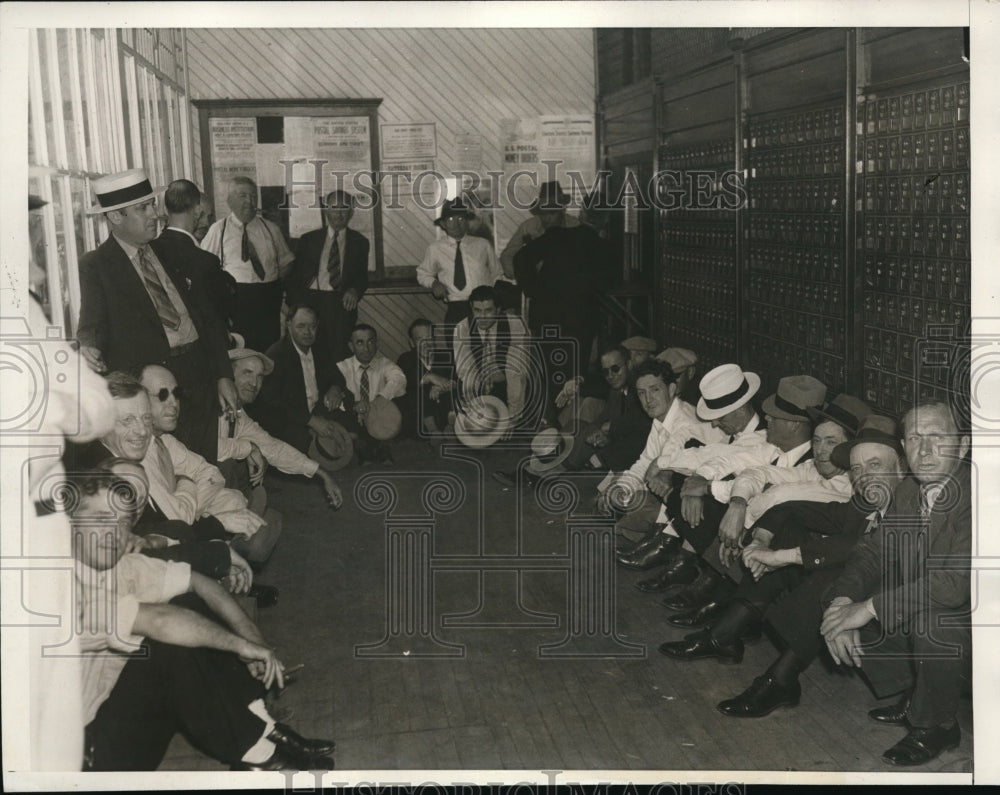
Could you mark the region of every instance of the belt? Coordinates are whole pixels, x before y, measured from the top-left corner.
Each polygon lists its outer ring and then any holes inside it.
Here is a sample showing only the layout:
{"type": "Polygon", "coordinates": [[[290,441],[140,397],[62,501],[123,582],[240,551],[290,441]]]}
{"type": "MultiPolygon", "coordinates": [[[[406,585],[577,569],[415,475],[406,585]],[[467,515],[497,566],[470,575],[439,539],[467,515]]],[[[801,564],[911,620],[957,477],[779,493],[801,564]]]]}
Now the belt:
{"type": "Polygon", "coordinates": [[[193,350],[199,342],[196,339],[195,341],[171,348],[169,354],[172,357],[177,357],[185,354],[193,350]]]}

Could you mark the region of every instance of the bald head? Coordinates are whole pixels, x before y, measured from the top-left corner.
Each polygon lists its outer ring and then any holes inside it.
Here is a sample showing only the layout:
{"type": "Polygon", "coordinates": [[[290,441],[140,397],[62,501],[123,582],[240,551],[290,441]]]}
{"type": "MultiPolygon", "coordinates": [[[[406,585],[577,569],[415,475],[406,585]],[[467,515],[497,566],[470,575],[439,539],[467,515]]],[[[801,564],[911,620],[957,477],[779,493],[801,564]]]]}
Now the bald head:
{"type": "Polygon", "coordinates": [[[143,369],[140,380],[149,395],[153,431],[158,436],[164,433],[173,433],[176,429],[179,420],[181,391],[173,374],[166,367],[155,365],[148,365],[143,369]]]}

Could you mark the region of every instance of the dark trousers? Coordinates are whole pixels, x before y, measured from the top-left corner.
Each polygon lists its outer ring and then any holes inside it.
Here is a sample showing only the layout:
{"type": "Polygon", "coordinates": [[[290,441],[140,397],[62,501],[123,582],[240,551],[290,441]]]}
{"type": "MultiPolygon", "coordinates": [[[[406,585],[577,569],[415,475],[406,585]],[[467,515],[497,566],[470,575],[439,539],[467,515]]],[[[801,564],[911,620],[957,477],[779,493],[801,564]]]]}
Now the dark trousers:
{"type": "Polygon", "coordinates": [[[907,715],[912,727],[927,728],[954,720],[963,686],[971,681],[972,640],[968,616],[964,620],[967,626],[938,626],[939,620],[954,615],[929,607],[915,617],[909,631],[885,634],[877,621],[872,621],[860,631],[865,654],[862,659],[862,671],[877,696],[882,697],[912,690],[907,715]]]}
{"type": "Polygon", "coordinates": [[[215,464],[217,460],[219,402],[217,380],[209,375],[213,370],[209,355],[204,344],[199,340],[194,346],[180,355],[172,357],[163,364],[172,372],[184,393],[175,437],[191,450],[201,455],[210,463],[215,464]]]}
{"type": "Polygon", "coordinates": [[[281,281],[265,283],[237,283],[233,322],[233,330],[244,337],[246,347],[259,352],[266,352],[269,347],[280,339],[281,309],[283,290],[281,281]]]}
{"type": "Polygon", "coordinates": [[[675,481],[675,487],[668,497],[666,504],[667,513],[677,534],[690,544],[699,555],[703,555],[717,537],[720,523],[727,509],[727,505],[717,501],[709,494],[703,497],[703,518],[697,527],[692,527],[682,516],[681,507],[680,484],[675,481]]]}
{"type": "Polygon", "coordinates": [[[122,771],[155,770],[162,760],[174,733],[181,730],[195,746],[212,757],[228,764],[236,763],[263,735],[265,723],[246,708],[251,702],[264,696],[264,689],[235,655],[202,648],[187,648],[146,640],[143,644],[145,656],[132,659],[127,663],[110,695],[86,729],[86,769],[98,771],[122,771]]]}
{"type": "Polygon", "coordinates": [[[452,410],[453,401],[451,393],[443,393],[437,401],[430,398],[431,385],[420,385],[418,393],[408,387],[407,394],[395,400],[401,411],[403,421],[402,434],[412,438],[418,438],[424,434],[424,423],[427,418],[433,419],[435,425],[438,430],[443,430],[446,426],[448,412],[452,410]]]}
{"type": "Polygon", "coordinates": [[[325,346],[333,356],[333,361],[339,361],[351,355],[348,347],[351,331],[357,322],[358,313],[357,309],[350,311],[343,309],[343,291],[339,289],[330,291],[306,290],[305,301],[316,309],[319,322],[316,342],[325,346]]]}
{"type": "Polygon", "coordinates": [[[819,630],[823,613],[822,597],[843,570],[841,566],[809,571],[799,566],[788,566],[767,574],[757,582],[748,574],[742,579],[734,595],[733,599],[742,599],[762,613],[788,646],[795,654],[803,668],[812,662],[825,645],[819,630]]]}

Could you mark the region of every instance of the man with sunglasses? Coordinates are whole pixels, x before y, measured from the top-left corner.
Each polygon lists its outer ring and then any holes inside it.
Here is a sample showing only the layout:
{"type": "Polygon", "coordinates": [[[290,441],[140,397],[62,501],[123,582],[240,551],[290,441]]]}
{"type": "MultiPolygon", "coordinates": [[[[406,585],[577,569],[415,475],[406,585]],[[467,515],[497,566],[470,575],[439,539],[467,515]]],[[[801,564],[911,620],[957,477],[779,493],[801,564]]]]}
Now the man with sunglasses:
{"type": "Polygon", "coordinates": [[[573,448],[563,466],[570,470],[587,469],[620,472],[628,468],[641,453],[649,433],[652,419],[643,409],[632,381],[632,369],[628,350],[621,345],[617,344],[607,347],[600,355],[601,372],[606,386],[604,406],[599,415],[580,429],[575,435],[573,448]]]}
{"type": "Polygon", "coordinates": [[[261,564],[268,559],[278,539],[280,527],[270,525],[248,508],[246,498],[236,490],[225,488],[225,480],[219,469],[183,445],[173,436],[181,411],[180,399],[183,395],[172,373],[161,365],[148,365],[142,370],[141,381],[150,398],[151,427],[154,437],[143,460],[143,466],[150,478],[150,496],[168,519],[181,519],[189,523],[206,513],[214,516],[221,522],[226,531],[240,537],[231,542],[232,547],[251,562],[261,564]]]}

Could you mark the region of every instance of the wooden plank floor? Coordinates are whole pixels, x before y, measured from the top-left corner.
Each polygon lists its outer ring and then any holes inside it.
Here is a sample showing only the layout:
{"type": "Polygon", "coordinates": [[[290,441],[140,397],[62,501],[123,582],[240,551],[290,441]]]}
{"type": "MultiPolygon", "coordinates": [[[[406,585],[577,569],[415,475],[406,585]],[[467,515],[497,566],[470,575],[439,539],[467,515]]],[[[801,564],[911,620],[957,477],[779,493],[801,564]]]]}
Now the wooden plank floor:
{"type": "MultiPolygon", "coordinates": [[[[259,613],[259,625],[287,665],[306,663],[298,679],[274,703],[302,734],[336,738],[338,770],[378,769],[892,771],[879,757],[902,736],[899,728],[875,725],[864,714],[876,703],[862,681],[819,660],[804,674],[802,705],[758,720],[732,720],[715,711],[716,702],[741,692],[773,659],[776,651],[766,638],[748,647],[742,665],[728,667],[711,660],[684,664],[662,657],[655,648],[663,641],[684,636],[666,624],[667,610],[632,586],[645,576],[613,567],[614,638],[603,646],[621,656],[587,657],[542,656],[539,650],[559,643],[569,632],[567,506],[544,510],[531,490],[504,489],[488,477],[492,470],[513,468],[521,454],[514,451],[451,449],[446,458],[423,443],[397,442],[394,467],[349,468],[338,474],[348,502],[338,513],[328,512],[314,483],[269,473],[267,483],[272,504],[284,513],[284,535],[260,581],[280,587],[280,604],[259,613]],[[408,656],[364,656],[361,647],[375,648],[387,633],[387,527],[414,527],[432,520],[433,602],[426,605],[432,638],[415,638],[408,656]],[[423,490],[440,473],[466,485],[464,498],[454,510],[425,518],[434,499],[423,490]],[[459,555],[471,567],[480,553],[514,559],[519,551],[529,562],[503,571],[447,570],[438,566],[459,555]],[[358,502],[379,480],[398,493],[390,513],[363,511],[358,502]],[[422,649],[443,656],[418,656],[422,649]]],[[[970,772],[972,768],[972,705],[965,700],[960,718],[963,744],[920,771],[970,772]]],[[[161,770],[221,770],[178,735],[161,770]]],[[[578,503],[569,521],[584,520],[588,501],[578,503]]]]}

